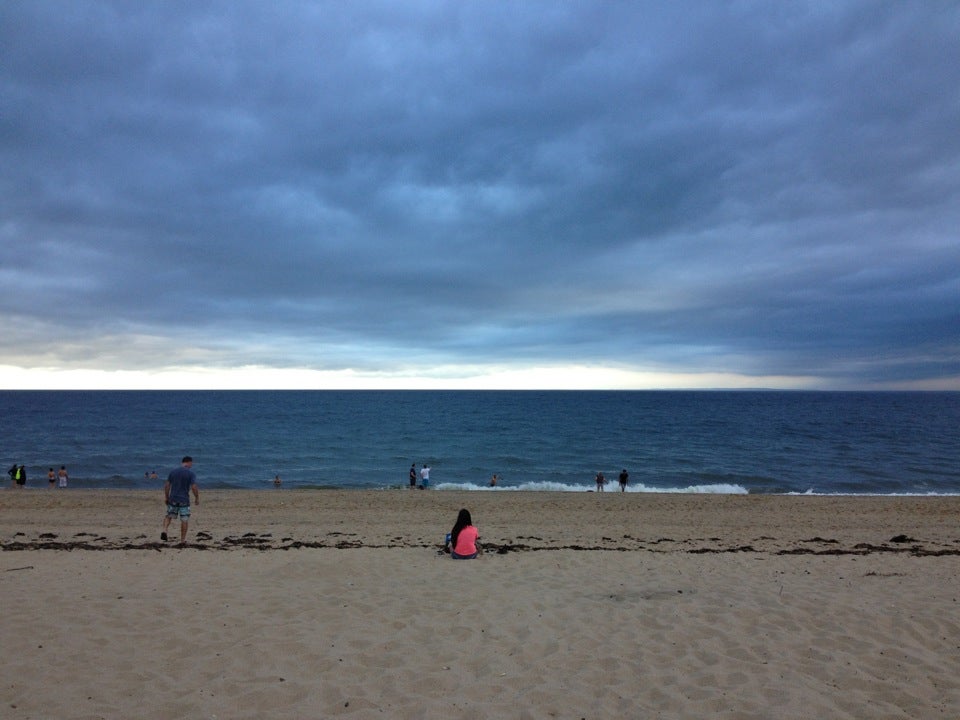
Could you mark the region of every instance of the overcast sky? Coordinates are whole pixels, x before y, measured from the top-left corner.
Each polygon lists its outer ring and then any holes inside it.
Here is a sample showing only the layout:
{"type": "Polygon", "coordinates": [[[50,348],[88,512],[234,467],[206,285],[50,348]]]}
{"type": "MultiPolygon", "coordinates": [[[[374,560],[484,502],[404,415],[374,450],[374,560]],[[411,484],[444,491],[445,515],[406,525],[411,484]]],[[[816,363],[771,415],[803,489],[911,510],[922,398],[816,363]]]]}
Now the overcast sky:
{"type": "Polygon", "coordinates": [[[744,387],[960,389],[960,5],[952,2],[605,2],[237,2],[7,2],[0,3],[0,387],[744,387]]]}

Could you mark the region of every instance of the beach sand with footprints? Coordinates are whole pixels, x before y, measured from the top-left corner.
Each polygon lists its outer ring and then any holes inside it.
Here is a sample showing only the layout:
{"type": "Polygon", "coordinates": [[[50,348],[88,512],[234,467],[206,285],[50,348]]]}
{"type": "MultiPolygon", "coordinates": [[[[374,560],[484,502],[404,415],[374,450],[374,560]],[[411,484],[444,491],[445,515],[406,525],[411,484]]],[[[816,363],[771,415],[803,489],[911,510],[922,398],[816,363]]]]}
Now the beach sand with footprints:
{"type": "Polygon", "coordinates": [[[655,495],[608,493],[373,491],[203,491],[185,545],[160,541],[161,492],[10,490],[0,491],[0,636],[11,669],[2,682],[2,716],[12,718],[306,718],[592,718],[927,718],[960,716],[960,498],[655,495]],[[437,552],[460,507],[469,507],[486,551],[477,561],[455,562],[437,552]]]}

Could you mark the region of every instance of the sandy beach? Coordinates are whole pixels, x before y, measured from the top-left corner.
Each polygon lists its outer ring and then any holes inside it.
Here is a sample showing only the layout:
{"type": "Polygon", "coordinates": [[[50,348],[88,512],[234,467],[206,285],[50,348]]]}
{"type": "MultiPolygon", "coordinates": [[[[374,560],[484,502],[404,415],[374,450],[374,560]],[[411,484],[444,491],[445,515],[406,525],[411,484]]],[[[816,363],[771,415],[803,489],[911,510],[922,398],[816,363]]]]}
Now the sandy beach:
{"type": "Polygon", "coordinates": [[[0,630],[7,665],[0,704],[4,718],[485,718],[951,718],[960,716],[960,498],[885,498],[384,491],[202,491],[185,547],[159,541],[163,497],[158,491],[0,490],[0,591],[4,606],[0,630]],[[454,562],[436,552],[461,506],[470,509],[487,551],[476,561],[454,562]]]}

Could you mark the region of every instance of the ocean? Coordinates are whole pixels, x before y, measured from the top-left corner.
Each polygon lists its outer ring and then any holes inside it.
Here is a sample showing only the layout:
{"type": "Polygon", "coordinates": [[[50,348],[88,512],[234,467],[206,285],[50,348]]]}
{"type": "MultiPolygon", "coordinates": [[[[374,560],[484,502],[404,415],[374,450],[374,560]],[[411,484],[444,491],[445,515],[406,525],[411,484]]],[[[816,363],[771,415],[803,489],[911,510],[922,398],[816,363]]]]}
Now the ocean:
{"type": "Polygon", "coordinates": [[[616,491],[620,469],[629,471],[628,492],[920,495],[960,495],[960,392],[876,393],[767,391],[135,391],[0,391],[0,457],[6,465],[25,463],[29,488],[47,488],[47,468],[68,467],[71,488],[158,488],[183,455],[191,455],[201,488],[271,488],[274,475],[281,475],[284,489],[311,488],[389,489],[407,487],[410,464],[431,466],[431,488],[485,491],[593,491],[595,474],[602,470],[608,481],[606,491],[616,491]],[[488,482],[494,473],[502,478],[494,489],[488,482]]]}

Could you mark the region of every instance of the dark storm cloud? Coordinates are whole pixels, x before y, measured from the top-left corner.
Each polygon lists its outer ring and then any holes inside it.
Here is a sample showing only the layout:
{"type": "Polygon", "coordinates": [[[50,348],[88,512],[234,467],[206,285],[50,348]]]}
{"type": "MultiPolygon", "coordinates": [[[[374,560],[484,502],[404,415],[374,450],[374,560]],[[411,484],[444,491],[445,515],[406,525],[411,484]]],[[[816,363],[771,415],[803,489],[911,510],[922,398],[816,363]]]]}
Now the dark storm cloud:
{"type": "Polygon", "coordinates": [[[170,362],[159,349],[188,348],[180,362],[219,367],[249,364],[387,370],[401,363],[615,363],[628,368],[819,377],[824,387],[960,378],[960,48],[960,10],[941,3],[155,3],[5,3],[0,12],[0,365],[148,368],[170,362]]]}

